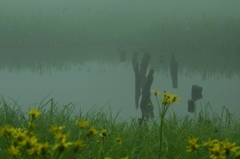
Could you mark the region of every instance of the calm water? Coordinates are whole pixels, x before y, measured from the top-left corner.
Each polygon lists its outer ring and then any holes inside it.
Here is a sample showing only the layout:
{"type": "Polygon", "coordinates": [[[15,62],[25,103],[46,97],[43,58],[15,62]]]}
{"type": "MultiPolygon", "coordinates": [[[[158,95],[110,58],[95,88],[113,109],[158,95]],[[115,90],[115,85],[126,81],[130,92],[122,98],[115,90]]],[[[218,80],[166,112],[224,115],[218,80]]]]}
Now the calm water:
{"type": "MultiPolygon", "coordinates": [[[[134,74],[131,65],[123,64],[115,66],[103,65],[98,65],[95,63],[90,63],[82,68],[75,66],[70,70],[66,71],[53,71],[49,73],[41,75],[29,71],[25,71],[18,73],[11,73],[3,70],[0,72],[1,76],[0,93],[9,103],[12,103],[10,98],[14,99],[24,110],[26,110],[35,103],[39,103],[49,94],[44,103],[52,98],[61,105],[65,105],[71,102],[75,105],[77,109],[81,108],[85,113],[92,108],[97,109],[97,110],[105,105],[104,111],[109,111],[110,107],[114,116],[120,109],[121,111],[119,117],[125,120],[131,117],[140,117],[141,113],[140,109],[136,110],[134,100],[134,74]]],[[[203,106],[209,102],[214,112],[220,114],[223,106],[226,106],[230,112],[238,116],[240,112],[239,102],[240,86],[240,78],[235,76],[229,80],[223,77],[217,79],[213,77],[206,80],[203,80],[200,75],[195,75],[191,78],[184,75],[179,74],[179,89],[172,89],[170,73],[160,74],[155,73],[152,88],[161,92],[165,89],[172,93],[177,93],[181,99],[178,104],[172,105],[172,110],[180,116],[185,115],[194,115],[187,112],[187,102],[191,97],[191,87],[196,84],[203,87],[203,98],[197,102],[197,111],[199,111],[201,105],[203,106]]],[[[155,97],[152,96],[153,103],[156,104],[155,97]]],[[[157,108],[155,104],[155,117],[157,108]]]]}

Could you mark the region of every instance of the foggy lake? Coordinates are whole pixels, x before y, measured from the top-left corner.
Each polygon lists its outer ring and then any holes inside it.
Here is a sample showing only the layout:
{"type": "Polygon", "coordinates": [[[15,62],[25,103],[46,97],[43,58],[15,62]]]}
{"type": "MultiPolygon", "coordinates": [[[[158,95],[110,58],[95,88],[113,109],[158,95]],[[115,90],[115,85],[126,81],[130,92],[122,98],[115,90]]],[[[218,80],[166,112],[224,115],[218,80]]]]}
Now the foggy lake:
{"type": "MultiPolygon", "coordinates": [[[[124,120],[141,117],[141,110],[135,108],[135,77],[131,62],[134,51],[138,53],[138,61],[140,62],[145,52],[149,52],[151,57],[147,73],[152,66],[155,70],[151,90],[156,90],[160,92],[159,99],[163,90],[179,95],[181,100],[176,104],[172,105],[170,110],[180,116],[189,115],[193,117],[193,113],[188,113],[188,102],[191,98],[191,91],[192,85],[197,85],[203,88],[202,94],[203,98],[195,102],[197,115],[206,104],[211,106],[212,111],[220,116],[224,106],[231,113],[238,117],[240,112],[239,102],[240,88],[240,12],[238,8],[240,2],[226,2],[222,0],[217,3],[205,1],[200,2],[185,0],[181,2],[175,1],[168,2],[164,1],[112,1],[106,0],[94,1],[57,1],[47,2],[49,1],[33,2],[27,0],[23,2],[5,0],[0,2],[0,75],[1,79],[0,88],[0,95],[9,103],[17,102],[20,107],[25,111],[41,102],[45,103],[52,99],[60,105],[74,104],[77,114],[80,109],[85,113],[91,110],[104,111],[115,115],[120,111],[119,117],[124,120]],[[172,55],[175,55],[178,65],[178,88],[173,88],[169,68],[172,55]],[[126,51],[122,60],[120,56],[122,50],[126,51]]],[[[151,98],[153,103],[155,116],[157,116],[157,104],[153,94],[151,98]]]]}
{"type": "MultiPolygon", "coordinates": [[[[45,103],[52,98],[61,105],[66,105],[72,102],[76,107],[76,111],[80,108],[85,113],[90,110],[104,107],[104,111],[108,113],[110,108],[113,115],[117,114],[120,110],[120,117],[125,120],[131,117],[141,117],[141,113],[140,109],[135,110],[134,95],[134,75],[132,69],[129,65],[119,65],[114,67],[110,67],[106,65],[100,66],[94,63],[85,66],[85,69],[79,69],[77,66],[70,70],[66,71],[55,71],[51,74],[47,73],[43,75],[36,74],[29,71],[24,71],[20,73],[10,73],[7,71],[1,71],[2,82],[1,89],[1,93],[9,103],[15,103],[8,98],[10,97],[18,102],[18,104],[25,109],[35,105],[36,106],[47,96],[43,103],[45,103]]],[[[231,79],[221,77],[217,79],[213,77],[204,81],[200,75],[196,75],[192,77],[187,77],[183,75],[179,75],[179,89],[173,89],[169,73],[166,74],[155,75],[152,89],[157,90],[161,93],[166,90],[172,93],[177,93],[181,99],[178,103],[171,106],[173,112],[181,116],[188,115],[192,116],[192,113],[188,113],[188,105],[187,101],[191,98],[191,87],[196,84],[203,87],[203,99],[197,102],[197,112],[201,111],[201,106],[203,107],[209,103],[213,111],[220,116],[223,106],[227,107],[232,114],[238,115],[239,111],[237,94],[240,94],[239,86],[240,84],[239,77],[235,76],[231,79]]],[[[152,94],[152,100],[156,109],[155,110],[155,115],[157,115],[157,104],[152,94]]]]}

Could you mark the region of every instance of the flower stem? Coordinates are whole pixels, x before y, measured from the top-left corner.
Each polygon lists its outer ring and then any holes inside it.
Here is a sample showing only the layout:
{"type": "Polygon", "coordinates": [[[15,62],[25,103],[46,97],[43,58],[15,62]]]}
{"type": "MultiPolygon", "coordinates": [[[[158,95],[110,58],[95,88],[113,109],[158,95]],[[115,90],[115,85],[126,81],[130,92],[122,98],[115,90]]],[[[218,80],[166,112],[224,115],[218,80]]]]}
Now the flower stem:
{"type": "Polygon", "coordinates": [[[160,159],[162,148],[162,143],[163,133],[162,135],[163,129],[164,115],[161,116],[160,126],[159,135],[160,144],[159,147],[160,145],[159,150],[159,159],[160,159]]]}

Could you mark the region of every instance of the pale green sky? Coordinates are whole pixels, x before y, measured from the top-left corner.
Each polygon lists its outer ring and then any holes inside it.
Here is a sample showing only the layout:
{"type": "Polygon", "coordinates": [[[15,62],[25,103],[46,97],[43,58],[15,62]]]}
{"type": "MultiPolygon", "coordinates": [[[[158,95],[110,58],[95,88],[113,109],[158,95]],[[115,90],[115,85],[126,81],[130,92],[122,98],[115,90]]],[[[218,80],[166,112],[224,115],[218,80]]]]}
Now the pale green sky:
{"type": "Polygon", "coordinates": [[[146,0],[84,0],[23,0],[22,1],[16,0],[1,0],[0,5],[0,13],[10,14],[17,13],[17,14],[35,12],[41,10],[48,13],[56,13],[58,9],[69,8],[69,12],[73,13],[74,15],[79,14],[87,14],[87,16],[91,16],[86,11],[90,11],[93,15],[101,16],[101,13],[108,11],[113,12],[127,12],[141,14],[149,14],[158,16],[160,14],[171,16],[192,16],[201,15],[203,11],[209,16],[215,16],[219,15],[221,16],[240,17],[240,9],[239,11],[240,1],[238,0],[233,0],[229,1],[223,0],[146,0]]]}

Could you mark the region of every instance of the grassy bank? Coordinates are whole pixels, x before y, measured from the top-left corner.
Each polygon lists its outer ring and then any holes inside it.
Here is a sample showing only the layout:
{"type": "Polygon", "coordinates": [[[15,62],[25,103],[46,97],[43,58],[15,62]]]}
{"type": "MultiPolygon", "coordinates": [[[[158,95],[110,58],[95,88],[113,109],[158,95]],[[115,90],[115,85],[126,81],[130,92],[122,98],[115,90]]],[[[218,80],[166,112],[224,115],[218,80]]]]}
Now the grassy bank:
{"type": "MultiPolygon", "coordinates": [[[[99,158],[125,159],[162,158],[173,159],[200,158],[217,158],[214,153],[219,150],[220,155],[227,157],[225,148],[229,148],[229,153],[228,158],[235,158],[239,157],[240,151],[237,145],[240,145],[239,133],[240,129],[239,122],[229,117],[230,113],[226,119],[222,119],[213,114],[204,113],[201,120],[190,119],[189,116],[179,117],[173,114],[167,117],[161,116],[154,119],[146,121],[141,127],[136,118],[129,121],[120,121],[118,116],[115,117],[103,112],[75,112],[75,105],[67,105],[63,106],[52,102],[50,108],[46,108],[44,104],[35,105],[25,111],[20,108],[17,103],[10,105],[3,98],[0,103],[0,154],[1,158],[23,158],[63,158],[82,158],[99,158]],[[163,129],[159,129],[160,125],[159,121],[163,121],[163,129]],[[162,146],[160,154],[159,149],[160,142],[162,146]],[[162,141],[159,140],[159,134],[161,134],[162,141]]],[[[164,99],[159,101],[163,103],[164,99]]]]}

